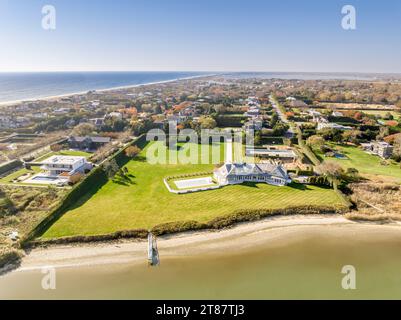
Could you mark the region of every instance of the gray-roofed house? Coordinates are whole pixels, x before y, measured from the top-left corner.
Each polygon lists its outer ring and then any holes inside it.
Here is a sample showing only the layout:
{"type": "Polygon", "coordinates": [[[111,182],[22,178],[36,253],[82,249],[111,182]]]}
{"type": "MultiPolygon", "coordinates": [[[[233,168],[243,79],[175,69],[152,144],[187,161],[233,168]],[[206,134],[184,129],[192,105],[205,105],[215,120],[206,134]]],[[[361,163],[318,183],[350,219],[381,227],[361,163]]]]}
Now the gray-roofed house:
{"type": "Polygon", "coordinates": [[[240,184],[244,182],[254,182],[265,183],[278,186],[284,186],[291,182],[291,180],[288,175],[286,169],[281,165],[270,163],[249,164],[245,163],[225,163],[224,165],[214,171],[214,177],[220,185],[240,184]]]}
{"type": "Polygon", "coordinates": [[[100,137],[88,136],[84,137],[80,136],[72,136],[70,137],[69,137],[68,141],[70,148],[74,149],[85,150],[95,150],[111,141],[111,137],[100,137]]]}

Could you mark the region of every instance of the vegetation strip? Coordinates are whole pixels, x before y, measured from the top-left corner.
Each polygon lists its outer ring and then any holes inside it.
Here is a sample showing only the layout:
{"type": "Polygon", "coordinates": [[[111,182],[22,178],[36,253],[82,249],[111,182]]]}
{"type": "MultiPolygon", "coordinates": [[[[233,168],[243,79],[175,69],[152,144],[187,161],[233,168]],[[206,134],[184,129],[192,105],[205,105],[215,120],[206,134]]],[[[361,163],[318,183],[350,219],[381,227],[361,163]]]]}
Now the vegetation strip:
{"type": "Polygon", "coordinates": [[[342,209],[328,206],[300,206],[298,207],[289,207],[284,209],[250,210],[240,210],[236,211],[231,214],[217,217],[207,222],[203,223],[196,221],[183,221],[171,222],[157,225],[149,230],[143,229],[120,231],[110,234],[87,236],[76,236],[51,239],[38,239],[30,241],[25,244],[26,247],[31,247],[56,244],[79,243],[98,242],[122,239],[146,239],[149,231],[156,235],[174,234],[187,231],[204,230],[217,230],[229,227],[239,223],[255,221],[270,217],[281,215],[283,216],[296,215],[309,215],[338,214],[345,213],[348,209],[345,205],[342,209]]]}

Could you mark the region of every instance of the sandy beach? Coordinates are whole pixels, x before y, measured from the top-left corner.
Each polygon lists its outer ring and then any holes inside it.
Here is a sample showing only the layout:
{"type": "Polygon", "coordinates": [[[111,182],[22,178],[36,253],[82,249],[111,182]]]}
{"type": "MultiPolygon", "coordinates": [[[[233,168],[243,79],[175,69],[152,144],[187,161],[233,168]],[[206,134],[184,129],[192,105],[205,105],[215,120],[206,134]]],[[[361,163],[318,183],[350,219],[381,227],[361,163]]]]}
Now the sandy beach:
{"type": "Polygon", "coordinates": [[[83,91],[69,93],[57,95],[31,98],[0,102],[0,106],[8,106],[27,102],[44,101],[54,101],[62,98],[66,98],[79,95],[83,95],[88,93],[88,91],[91,91],[99,93],[103,93],[121,90],[135,88],[143,86],[148,86],[152,85],[169,83],[178,81],[195,79],[198,78],[209,77],[217,74],[206,74],[204,75],[199,75],[187,77],[173,79],[161,81],[151,82],[139,84],[122,86],[100,89],[95,89],[83,91]]]}
{"type": "MultiPolygon", "coordinates": [[[[255,222],[241,224],[229,229],[218,231],[210,231],[188,232],[180,234],[158,237],[158,244],[161,260],[172,257],[191,255],[190,256],[240,253],[249,250],[254,250],[268,242],[276,246],[284,246],[315,233],[341,237],[342,232],[348,232],[366,231],[368,240],[368,234],[386,232],[400,232],[400,225],[395,223],[390,225],[362,224],[350,221],[339,215],[332,215],[328,216],[306,216],[277,217],[255,222]]],[[[67,268],[93,265],[146,263],[147,251],[147,245],[145,241],[124,240],[119,242],[51,246],[47,248],[36,248],[29,252],[23,259],[20,268],[16,271],[23,271],[36,269],[46,266],[52,266],[60,268],[67,268]]]]}

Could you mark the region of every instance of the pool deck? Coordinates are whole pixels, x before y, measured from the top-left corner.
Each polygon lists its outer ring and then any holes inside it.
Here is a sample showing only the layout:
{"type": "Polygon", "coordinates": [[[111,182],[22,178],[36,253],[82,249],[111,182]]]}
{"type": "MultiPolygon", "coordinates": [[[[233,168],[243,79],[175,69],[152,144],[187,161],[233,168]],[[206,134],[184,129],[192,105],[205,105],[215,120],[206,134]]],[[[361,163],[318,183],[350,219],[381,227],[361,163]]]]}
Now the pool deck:
{"type": "Polygon", "coordinates": [[[41,173],[39,173],[23,181],[22,183],[35,184],[42,184],[55,185],[61,182],[63,183],[67,183],[68,181],[68,179],[64,179],[57,176],[51,176],[41,173]]]}

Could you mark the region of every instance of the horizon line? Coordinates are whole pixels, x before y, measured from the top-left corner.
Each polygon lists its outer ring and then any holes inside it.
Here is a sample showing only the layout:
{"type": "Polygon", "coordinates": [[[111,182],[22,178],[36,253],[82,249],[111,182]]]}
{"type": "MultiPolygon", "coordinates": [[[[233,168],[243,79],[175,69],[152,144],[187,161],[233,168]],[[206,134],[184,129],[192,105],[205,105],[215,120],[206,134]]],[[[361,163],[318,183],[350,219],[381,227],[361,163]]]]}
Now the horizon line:
{"type": "Polygon", "coordinates": [[[180,72],[185,73],[185,72],[208,73],[224,74],[231,73],[261,73],[259,74],[268,73],[281,73],[316,74],[360,74],[397,75],[401,75],[401,72],[394,72],[372,71],[281,71],[277,70],[259,71],[246,70],[240,71],[214,71],[192,70],[31,70],[23,71],[19,70],[1,71],[0,69],[0,74],[15,73],[85,73],[125,73],[136,72],[159,73],[180,72]]]}

